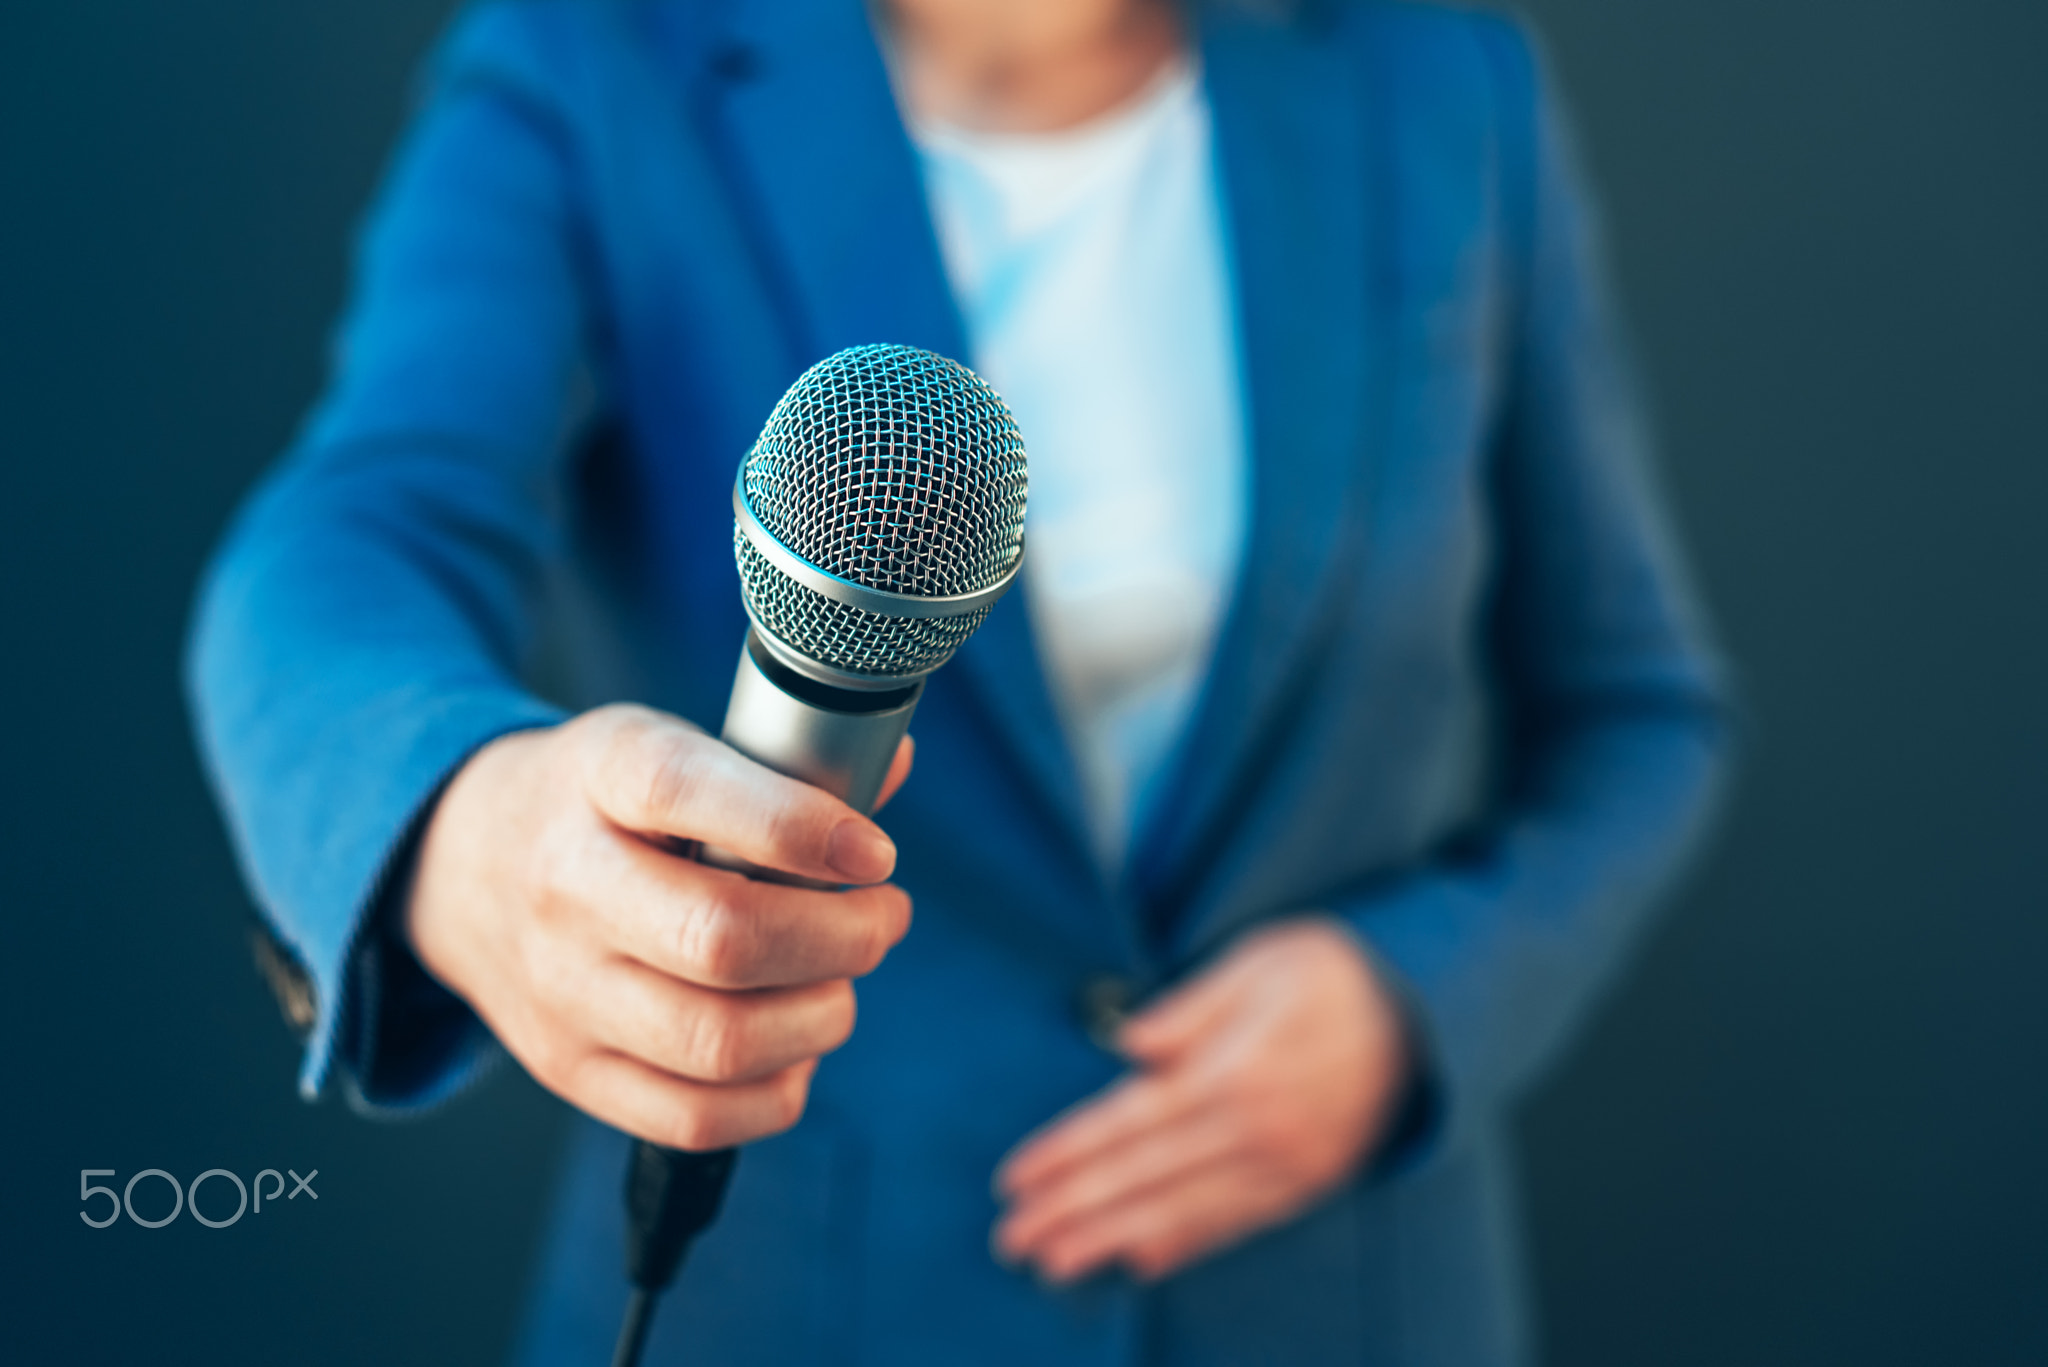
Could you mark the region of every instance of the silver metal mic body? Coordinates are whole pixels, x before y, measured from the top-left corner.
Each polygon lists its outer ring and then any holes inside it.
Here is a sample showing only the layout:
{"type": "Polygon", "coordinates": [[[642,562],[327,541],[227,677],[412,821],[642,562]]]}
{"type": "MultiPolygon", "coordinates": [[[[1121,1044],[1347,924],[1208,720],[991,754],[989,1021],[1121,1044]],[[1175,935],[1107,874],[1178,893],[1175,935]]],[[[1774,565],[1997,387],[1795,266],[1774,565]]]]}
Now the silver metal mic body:
{"type": "Polygon", "coordinates": [[[792,690],[786,667],[779,667],[756,631],[751,631],[742,650],[721,737],[730,746],[767,767],[832,793],[863,814],[872,811],[924,687],[921,679],[904,688],[865,694],[851,690],[835,690],[837,698],[816,690],[805,697],[792,690]]]}

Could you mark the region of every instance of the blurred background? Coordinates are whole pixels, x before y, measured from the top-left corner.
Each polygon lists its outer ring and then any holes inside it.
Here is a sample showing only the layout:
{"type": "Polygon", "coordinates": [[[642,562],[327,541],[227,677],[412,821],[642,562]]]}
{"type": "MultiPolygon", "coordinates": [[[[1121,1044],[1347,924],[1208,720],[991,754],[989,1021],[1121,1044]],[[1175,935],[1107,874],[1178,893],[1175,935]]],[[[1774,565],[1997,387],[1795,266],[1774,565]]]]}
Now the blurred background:
{"type": "MultiPolygon", "coordinates": [[[[1560,1365],[2048,1362],[2048,467],[2048,7],[2035,0],[1533,0],[1604,188],[1627,306],[1656,395],[1678,508],[1743,678],[1753,725],[1740,793],[1719,846],[1569,1065],[1524,1109],[1527,1221],[1549,1362],[1560,1365]]],[[[294,1095],[295,1048],[250,964],[247,901],[199,775],[177,695],[177,653],[195,573],[239,494],[285,442],[318,384],[351,229],[405,113],[410,74],[450,7],[441,0],[284,4],[242,0],[72,0],[0,8],[0,960],[0,1327],[10,1362],[497,1363],[510,1337],[564,1113],[512,1070],[425,1123],[376,1127],[294,1095]],[[74,1177],[81,1168],[319,1172],[317,1191],[228,1230],[81,1226],[74,1177]]]]}

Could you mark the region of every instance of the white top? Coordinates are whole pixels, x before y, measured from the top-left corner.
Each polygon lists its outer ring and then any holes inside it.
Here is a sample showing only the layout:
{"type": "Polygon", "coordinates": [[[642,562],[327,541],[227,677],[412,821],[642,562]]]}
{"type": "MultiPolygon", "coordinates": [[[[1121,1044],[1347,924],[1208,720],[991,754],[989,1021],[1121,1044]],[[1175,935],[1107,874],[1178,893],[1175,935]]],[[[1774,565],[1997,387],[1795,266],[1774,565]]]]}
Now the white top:
{"type": "Polygon", "coordinates": [[[1047,135],[995,135],[930,124],[912,125],[942,252],[980,372],[1009,402],[1028,452],[1030,490],[1024,587],[1039,648],[1079,769],[1099,854],[1114,871],[1188,721],[1241,560],[1250,494],[1237,327],[1208,106],[1196,72],[1177,62],[1132,102],[1080,127],[1047,135]]]}

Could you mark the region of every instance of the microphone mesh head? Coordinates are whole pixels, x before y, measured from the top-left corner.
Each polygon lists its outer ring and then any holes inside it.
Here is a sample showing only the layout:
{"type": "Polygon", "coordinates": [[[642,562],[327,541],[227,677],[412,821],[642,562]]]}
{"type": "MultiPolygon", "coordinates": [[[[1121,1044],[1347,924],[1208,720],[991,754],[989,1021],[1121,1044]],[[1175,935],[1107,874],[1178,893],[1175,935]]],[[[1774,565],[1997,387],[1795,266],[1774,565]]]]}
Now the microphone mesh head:
{"type": "MultiPolygon", "coordinates": [[[[808,369],[779,401],[742,467],[742,485],[756,517],[775,540],[818,567],[867,588],[921,597],[946,597],[979,591],[1000,582],[1021,552],[1027,487],[1025,452],[1014,419],[1000,397],[972,371],[941,356],[906,346],[878,345],[843,350],[808,369]]],[[[787,576],[735,529],[735,546],[747,607],[757,622],[796,652],[838,671],[887,677],[923,674],[941,665],[984,620],[988,609],[957,617],[895,617],[842,604],[787,576]]]]}

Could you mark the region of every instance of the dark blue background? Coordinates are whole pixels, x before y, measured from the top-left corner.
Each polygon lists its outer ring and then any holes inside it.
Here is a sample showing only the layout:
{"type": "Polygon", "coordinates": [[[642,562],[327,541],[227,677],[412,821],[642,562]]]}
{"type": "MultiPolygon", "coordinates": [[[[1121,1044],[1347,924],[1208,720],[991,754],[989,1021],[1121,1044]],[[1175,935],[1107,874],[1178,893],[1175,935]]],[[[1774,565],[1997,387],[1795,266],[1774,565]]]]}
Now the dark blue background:
{"type": "MultiPolygon", "coordinates": [[[[2048,443],[2040,423],[2048,381],[2048,9],[2033,0],[1539,0],[1610,205],[1620,269],[1667,435],[1672,486],[1743,674],[1755,723],[1743,786],[1720,848],[1570,1067],[1528,1107],[1525,1148],[1545,1337],[1557,1364],[2048,1362],[2048,857],[2048,443]]],[[[176,694],[176,655],[194,573],[238,493],[287,438],[319,381],[323,334],[342,292],[346,234],[404,111],[409,73],[446,9],[436,0],[284,5],[246,0],[67,0],[0,11],[0,1037],[7,1044],[0,1164],[0,1355],[29,1363],[494,1363],[512,1327],[563,1112],[511,1074],[425,1123],[379,1128],[293,1097],[294,1049],[248,963],[245,897],[200,782],[176,694]],[[256,1170],[319,1167],[318,1191],[233,1227],[87,1230],[76,1219],[78,1169],[256,1170]]]]}

